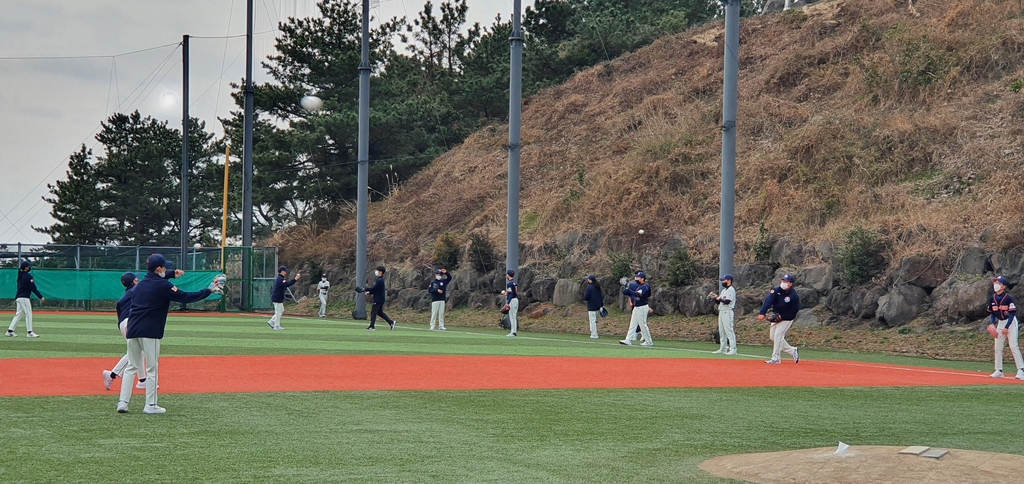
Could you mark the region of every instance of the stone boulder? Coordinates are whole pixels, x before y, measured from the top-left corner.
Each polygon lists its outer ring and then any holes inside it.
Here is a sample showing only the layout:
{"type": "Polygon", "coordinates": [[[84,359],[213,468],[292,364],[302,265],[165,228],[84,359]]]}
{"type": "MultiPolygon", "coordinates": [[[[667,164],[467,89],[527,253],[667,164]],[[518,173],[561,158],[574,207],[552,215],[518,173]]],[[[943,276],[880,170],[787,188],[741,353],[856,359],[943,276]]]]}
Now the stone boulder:
{"type": "Polygon", "coordinates": [[[879,298],[876,316],[879,321],[891,328],[905,325],[913,320],[926,309],[929,302],[928,295],[924,289],[911,284],[902,284],[892,288],[888,293],[879,298]]]}
{"type": "MultiPolygon", "coordinates": [[[[785,0],[767,0],[764,5],[762,10],[762,14],[774,13],[783,11],[785,4],[785,0]]],[[[817,3],[820,0],[793,0],[791,3],[791,9],[798,9],[811,4],[817,3]]]]}
{"type": "Polygon", "coordinates": [[[581,282],[567,279],[559,279],[556,283],[554,289],[552,299],[553,304],[557,306],[568,306],[581,303],[582,297],[581,282]]]}
{"type": "Polygon", "coordinates": [[[951,278],[935,289],[931,294],[932,306],[932,313],[937,323],[943,323],[962,324],[981,319],[987,315],[987,304],[992,292],[991,281],[987,278],[967,279],[951,278]]]}
{"type": "Polygon", "coordinates": [[[959,260],[957,272],[968,275],[983,274],[990,270],[988,254],[977,244],[974,244],[964,251],[959,260]]]}
{"type": "Polygon", "coordinates": [[[814,248],[814,252],[816,256],[824,262],[832,262],[834,255],[834,244],[829,241],[822,241],[815,244],[814,248]]]}
{"type": "MultiPolygon", "coordinates": [[[[533,284],[528,288],[526,288],[527,296],[531,301],[544,302],[548,302],[552,301],[557,283],[557,281],[552,279],[541,279],[533,282],[533,284]]],[[[523,289],[521,286],[520,290],[522,293],[523,289]]]]}
{"type": "Polygon", "coordinates": [[[709,292],[715,289],[715,285],[707,284],[705,285],[699,285],[687,286],[679,289],[677,293],[676,310],[681,314],[685,316],[693,316],[711,314],[715,312],[715,304],[714,300],[707,297],[709,292]]]}
{"type": "Polygon", "coordinates": [[[794,275],[796,277],[799,284],[805,287],[813,288],[819,295],[825,295],[831,290],[835,282],[835,273],[832,265],[818,265],[806,266],[798,269],[794,275]]]}
{"type": "Polygon", "coordinates": [[[776,266],[769,264],[749,264],[735,266],[733,274],[735,287],[740,288],[745,288],[767,286],[772,284],[776,268],[776,266]]]}
{"type": "Polygon", "coordinates": [[[813,308],[819,304],[819,297],[818,293],[815,289],[808,287],[796,287],[795,290],[800,299],[801,307],[805,309],[813,308]]]}
{"type": "Polygon", "coordinates": [[[837,287],[830,292],[825,302],[826,308],[837,316],[851,316],[863,319],[874,319],[878,305],[878,300],[884,293],[884,289],[873,286],[867,287],[859,286],[857,287],[837,287]]]}
{"type": "Polygon", "coordinates": [[[675,313],[680,290],[674,288],[660,287],[654,287],[650,301],[650,305],[656,315],[665,315],[675,313]]]}
{"type": "Polygon", "coordinates": [[[822,326],[823,324],[811,310],[802,310],[797,313],[797,316],[793,323],[793,327],[813,327],[822,326]]]}
{"type": "Polygon", "coordinates": [[[782,237],[773,245],[769,259],[770,262],[780,265],[789,265],[798,266],[804,262],[804,246],[798,242],[794,242],[788,237],[782,237]]]}
{"type": "Polygon", "coordinates": [[[1022,274],[1024,274],[1024,253],[1014,250],[997,253],[991,256],[991,265],[995,274],[1007,277],[1011,286],[1020,283],[1022,274]]]}
{"type": "Polygon", "coordinates": [[[948,272],[943,268],[941,259],[934,257],[912,256],[901,259],[899,266],[890,273],[888,279],[888,285],[895,286],[909,284],[930,291],[937,287],[948,278],[948,272]]]}

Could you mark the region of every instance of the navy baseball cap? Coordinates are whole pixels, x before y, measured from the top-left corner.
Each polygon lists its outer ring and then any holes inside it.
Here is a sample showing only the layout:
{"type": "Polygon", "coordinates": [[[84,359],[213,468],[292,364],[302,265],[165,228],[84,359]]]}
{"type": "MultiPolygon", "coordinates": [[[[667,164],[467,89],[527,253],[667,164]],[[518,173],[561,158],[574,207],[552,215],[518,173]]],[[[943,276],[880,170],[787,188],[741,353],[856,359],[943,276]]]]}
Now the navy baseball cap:
{"type": "Polygon", "coordinates": [[[999,277],[995,277],[991,280],[994,282],[998,282],[1003,285],[1008,285],[1008,281],[1006,277],[1002,276],[997,276],[999,277]]]}
{"type": "Polygon", "coordinates": [[[20,268],[23,269],[32,267],[32,262],[28,260],[25,260],[20,263],[20,268]]]}
{"type": "Polygon", "coordinates": [[[433,272],[436,274],[440,274],[442,273],[441,269],[437,269],[433,272]]]}
{"type": "Polygon", "coordinates": [[[157,253],[158,254],[153,254],[147,258],[147,270],[150,272],[154,272],[157,268],[162,267],[166,267],[167,262],[162,255],[157,253]]]}
{"type": "Polygon", "coordinates": [[[121,281],[122,285],[126,288],[133,286],[134,281],[137,277],[134,273],[130,272],[125,272],[121,277],[121,281]]]}
{"type": "Polygon", "coordinates": [[[733,280],[733,276],[730,274],[724,274],[720,279],[720,281],[730,280],[731,281],[733,280]]]}
{"type": "Polygon", "coordinates": [[[638,272],[637,272],[635,276],[637,278],[641,278],[646,279],[646,274],[642,271],[638,272]]]}
{"type": "Polygon", "coordinates": [[[283,265],[278,268],[278,272],[283,272],[281,271],[287,272],[288,270],[289,269],[285,266],[283,265]]]}
{"type": "Polygon", "coordinates": [[[515,275],[515,271],[510,269],[506,271],[506,275],[509,276],[514,277],[515,275]]]}
{"type": "Polygon", "coordinates": [[[789,274],[784,274],[786,275],[782,276],[781,280],[793,283],[795,282],[795,279],[793,275],[789,274]]]}

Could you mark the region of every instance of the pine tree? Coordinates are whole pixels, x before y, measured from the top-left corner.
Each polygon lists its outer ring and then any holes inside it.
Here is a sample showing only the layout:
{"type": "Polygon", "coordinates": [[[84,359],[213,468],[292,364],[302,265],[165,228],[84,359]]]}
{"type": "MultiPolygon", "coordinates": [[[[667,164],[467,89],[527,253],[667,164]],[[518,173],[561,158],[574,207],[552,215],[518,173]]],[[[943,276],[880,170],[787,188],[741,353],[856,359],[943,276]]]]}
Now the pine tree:
{"type": "Polygon", "coordinates": [[[43,200],[53,205],[49,214],[56,222],[51,226],[39,228],[33,227],[35,231],[49,235],[55,244],[102,244],[108,241],[101,220],[101,195],[94,165],[91,160],[93,152],[82,145],[80,149],[70,156],[66,180],[60,180],[47,186],[52,197],[43,197],[43,200]]]}

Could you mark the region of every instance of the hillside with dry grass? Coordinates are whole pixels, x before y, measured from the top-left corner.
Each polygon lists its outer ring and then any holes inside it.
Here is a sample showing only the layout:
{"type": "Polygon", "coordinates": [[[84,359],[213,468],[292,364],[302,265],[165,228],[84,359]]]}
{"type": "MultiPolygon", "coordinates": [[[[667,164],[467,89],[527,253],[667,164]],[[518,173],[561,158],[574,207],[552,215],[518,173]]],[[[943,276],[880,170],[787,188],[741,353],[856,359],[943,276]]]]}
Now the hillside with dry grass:
{"type": "MultiPolygon", "coordinates": [[[[988,229],[990,243],[1002,248],[1024,243],[1024,63],[1024,2],[1017,0],[982,1],[920,0],[909,10],[907,0],[832,0],[794,11],[742,20],[738,116],[737,261],[751,261],[761,225],[771,237],[786,236],[809,243],[835,239],[856,224],[880,234],[890,248],[890,260],[909,254],[953,257],[988,229]]],[[[522,218],[523,263],[569,258],[589,268],[608,265],[608,253],[634,244],[652,249],[675,239],[684,241],[695,258],[711,262],[717,257],[719,222],[723,24],[715,21],[584,72],[527,100],[523,117],[522,218]],[[571,254],[549,250],[566,233],[582,233],[597,243],[571,254]],[[636,241],[640,228],[648,233],[636,241]]],[[[482,234],[503,251],[507,202],[507,125],[481,130],[370,207],[370,262],[430,264],[435,241],[448,232],[464,245],[469,234],[482,234]]],[[[354,216],[315,236],[311,228],[295,227],[276,236],[286,260],[348,265],[354,257],[354,216]]]]}

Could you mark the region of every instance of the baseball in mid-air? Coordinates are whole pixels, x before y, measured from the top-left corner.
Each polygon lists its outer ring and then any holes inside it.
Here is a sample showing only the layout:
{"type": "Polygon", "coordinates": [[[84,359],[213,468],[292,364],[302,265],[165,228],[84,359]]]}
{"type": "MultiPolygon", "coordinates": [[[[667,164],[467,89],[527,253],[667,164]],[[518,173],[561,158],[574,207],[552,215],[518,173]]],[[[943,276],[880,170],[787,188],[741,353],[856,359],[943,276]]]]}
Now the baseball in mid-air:
{"type": "Polygon", "coordinates": [[[638,234],[642,235],[646,232],[642,229],[640,229],[639,231],[638,229],[638,234]]]}
{"type": "Polygon", "coordinates": [[[199,243],[195,243],[193,247],[197,250],[201,248],[203,246],[199,243]]]}
{"type": "Polygon", "coordinates": [[[323,105],[323,100],[316,96],[311,95],[307,95],[300,100],[300,104],[302,108],[308,111],[313,112],[319,110],[323,105]]]}

